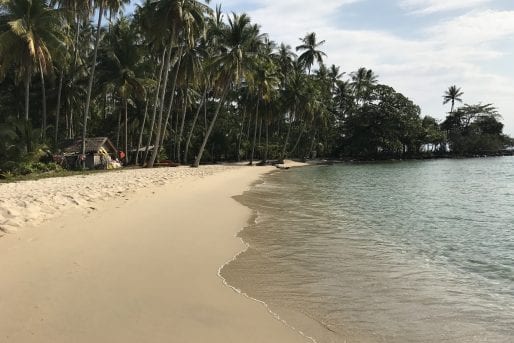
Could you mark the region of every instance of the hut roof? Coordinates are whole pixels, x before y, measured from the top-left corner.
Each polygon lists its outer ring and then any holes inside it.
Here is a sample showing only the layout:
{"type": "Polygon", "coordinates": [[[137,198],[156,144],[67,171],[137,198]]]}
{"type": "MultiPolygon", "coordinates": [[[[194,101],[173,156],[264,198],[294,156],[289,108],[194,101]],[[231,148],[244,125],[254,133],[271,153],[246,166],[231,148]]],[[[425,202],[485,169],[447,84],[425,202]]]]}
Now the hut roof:
{"type": "MultiPolygon", "coordinates": [[[[86,153],[97,152],[99,151],[101,147],[107,148],[108,151],[116,154],[117,150],[112,143],[107,137],[94,137],[92,138],[86,138],[86,153]]],[[[78,139],[64,149],[64,153],[76,153],[80,154],[82,151],[82,140],[78,139]]]]}

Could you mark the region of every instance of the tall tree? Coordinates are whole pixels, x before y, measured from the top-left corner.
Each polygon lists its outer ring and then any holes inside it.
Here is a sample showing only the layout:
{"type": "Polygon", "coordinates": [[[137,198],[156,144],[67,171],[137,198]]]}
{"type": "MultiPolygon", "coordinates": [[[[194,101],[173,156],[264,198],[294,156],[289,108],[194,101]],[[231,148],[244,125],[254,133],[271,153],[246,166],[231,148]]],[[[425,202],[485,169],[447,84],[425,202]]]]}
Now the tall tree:
{"type": "Polygon", "coordinates": [[[325,42],[324,40],[318,42],[317,37],[315,31],[310,33],[306,34],[307,35],[299,40],[303,43],[296,47],[296,51],[303,51],[303,52],[298,59],[301,64],[308,70],[308,74],[310,75],[312,66],[316,62],[320,65],[323,61],[323,57],[326,57],[326,55],[323,51],[319,49],[325,42]]]}
{"type": "Polygon", "coordinates": [[[128,105],[130,100],[143,99],[147,93],[144,86],[147,81],[144,77],[141,67],[142,56],[137,38],[137,34],[127,18],[122,17],[113,25],[111,30],[106,36],[105,43],[101,46],[98,67],[98,77],[101,84],[111,86],[115,93],[122,99],[124,115],[124,127],[125,131],[124,138],[125,163],[129,164],[128,141],[128,105]]]}
{"type": "MultiPolygon", "coordinates": [[[[0,0],[0,23],[4,23],[5,29],[0,35],[0,77],[4,76],[11,66],[15,68],[16,80],[24,82],[25,92],[25,122],[29,122],[29,105],[30,83],[33,72],[39,69],[42,82],[44,81],[44,75],[52,70],[53,57],[59,49],[63,47],[63,23],[62,18],[54,8],[50,7],[47,1],[43,0],[0,0]]],[[[46,109],[43,113],[43,123],[46,123],[46,109]]],[[[30,142],[27,142],[27,147],[30,151],[30,142]]],[[[47,103],[45,97],[43,104],[47,103]]],[[[43,95],[45,90],[43,85],[43,95]]]]}
{"type": "Polygon", "coordinates": [[[249,71],[251,67],[250,62],[257,52],[258,46],[263,38],[257,26],[251,24],[250,18],[244,14],[240,15],[234,14],[228,20],[228,25],[219,31],[219,37],[216,38],[220,45],[219,47],[220,55],[214,58],[211,67],[215,76],[215,84],[217,85],[219,100],[213,117],[205,135],[194,163],[192,167],[198,167],[200,163],[207,142],[215,124],[220,111],[225,102],[227,96],[232,84],[239,85],[245,76],[249,75],[249,71]]]}
{"type": "MultiPolygon", "coordinates": [[[[97,62],[98,50],[99,47],[102,29],[102,19],[107,10],[113,11],[117,11],[123,4],[128,2],[128,0],[98,0],[97,4],[97,14],[98,18],[97,20],[95,40],[88,85],[86,99],[85,108],[83,117],[82,140],[82,155],[85,155],[86,151],[87,123],[90,110],[91,97],[97,62]]],[[[85,160],[83,166],[85,169],[85,160]]]]}
{"type": "Polygon", "coordinates": [[[464,94],[459,87],[458,87],[454,85],[448,88],[445,92],[443,96],[443,104],[451,103],[451,108],[450,113],[453,113],[456,101],[462,103],[462,98],[460,97],[464,94]]]}

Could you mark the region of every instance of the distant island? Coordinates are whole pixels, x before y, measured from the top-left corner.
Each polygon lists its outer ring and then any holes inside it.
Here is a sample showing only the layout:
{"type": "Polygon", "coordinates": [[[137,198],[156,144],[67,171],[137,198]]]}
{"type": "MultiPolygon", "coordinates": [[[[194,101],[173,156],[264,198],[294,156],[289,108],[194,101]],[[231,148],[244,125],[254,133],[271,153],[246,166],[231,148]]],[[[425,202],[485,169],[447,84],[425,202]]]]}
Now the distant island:
{"type": "Polygon", "coordinates": [[[247,160],[250,164],[271,160],[319,158],[370,160],[502,155],[511,154],[512,138],[504,135],[500,114],[492,103],[463,104],[464,92],[456,85],[440,91],[449,111],[442,122],[422,113],[421,108],[404,95],[381,83],[374,71],[364,68],[347,73],[335,65],[325,66],[324,42],[314,32],[305,34],[295,47],[273,41],[245,13],[224,15],[220,7],[212,8],[198,1],[145,1],[129,16],[122,15],[123,1],[78,2],[35,0],[5,0],[0,3],[0,176],[5,179],[15,175],[69,169],[106,168],[116,163],[152,167],[160,165],[199,165],[206,162],[247,160]],[[88,165],[89,142],[103,142],[95,148],[98,159],[88,165]],[[113,148],[107,152],[104,143],[113,148]]]}

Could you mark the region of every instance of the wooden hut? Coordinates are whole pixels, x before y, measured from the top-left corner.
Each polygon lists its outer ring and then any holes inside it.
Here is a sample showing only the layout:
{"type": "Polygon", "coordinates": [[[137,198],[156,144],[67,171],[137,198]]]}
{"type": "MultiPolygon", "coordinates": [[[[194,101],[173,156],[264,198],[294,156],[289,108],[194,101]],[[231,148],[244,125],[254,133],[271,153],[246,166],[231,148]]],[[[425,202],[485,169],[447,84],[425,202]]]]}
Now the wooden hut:
{"type": "MultiPolygon", "coordinates": [[[[95,137],[93,138],[86,138],[85,161],[86,168],[93,169],[109,169],[117,164],[112,163],[118,159],[118,151],[110,140],[106,137],[95,137]]],[[[79,158],[82,153],[82,140],[80,139],[73,142],[73,144],[69,145],[63,149],[64,155],[68,161],[68,165],[76,165],[79,158]]]]}

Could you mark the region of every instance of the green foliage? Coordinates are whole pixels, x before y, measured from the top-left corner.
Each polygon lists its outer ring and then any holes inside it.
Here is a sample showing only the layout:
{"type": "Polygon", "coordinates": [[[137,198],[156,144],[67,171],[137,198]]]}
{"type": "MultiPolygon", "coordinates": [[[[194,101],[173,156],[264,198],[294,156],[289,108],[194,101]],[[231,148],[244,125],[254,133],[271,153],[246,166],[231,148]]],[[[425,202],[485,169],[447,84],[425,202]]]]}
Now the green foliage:
{"type": "Polygon", "coordinates": [[[307,156],[360,159],[411,158],[435,155],[469,155],[495,153],[513,141],[503,135],[503,126],[493,105],[465,105],[455,110],[455,104],[462,102],[463,92],[458,86],[451,86],[443,93],[443,102],[453,105],[445,121],[440,124],[434,118],[421,115],[420,108],[404,95],[379,82],[378,76],[373,70],[362,67],[346,74],[336,65],[324,65],[323,41],[314,33],[309,33],[300,39],[296,57],[290,46],[273,42],[248,15],[233,13],[226,18],[219,7],[214,11],[201,2],[193,0],[166,0],[146,1],[139,5],[133,17],[124,17],[119,10],[125,2],[119,0],[91,3],[58,2],[58,8],[44,0],[0,0],[0,73],[0,169],[5,178],[17,174],[55,172],[56,166],[48,163],[51,159],[46,151],[56,152],[83,134],[109,137],[122,151],[155,145],[153,158],[139,154],[139,161],[172,160],[185,163],[222,160],[303,158],[307,156]],[[106,26],[91,27],[90,20],[95,19],[91,6],[103,7],[102,17],[107,14],[112,18],[106,26]],[[45,138],[46,128],[54,132],[52,141],[45,138]],[[52,125],[46,125],[45,104],[52,125]]]}
{"type": "Polygon", "coordinates": [[[474,155],[494,153],[502,149],[508,143],[503,134],[503,124],[498,121],[499,115],[495,107],[491,104],[486,104],[468,105],[466,104],[447,116],[446,120],[441,124],[441,128],[447,132],[451,150],[455,153],[461,155],[474,155]]]}

